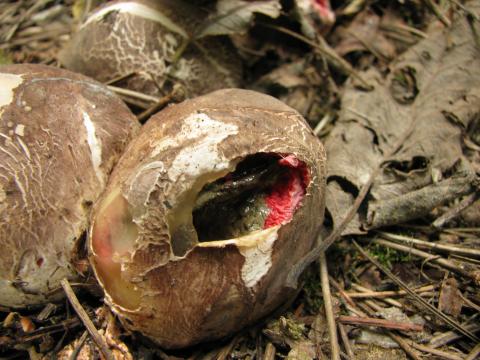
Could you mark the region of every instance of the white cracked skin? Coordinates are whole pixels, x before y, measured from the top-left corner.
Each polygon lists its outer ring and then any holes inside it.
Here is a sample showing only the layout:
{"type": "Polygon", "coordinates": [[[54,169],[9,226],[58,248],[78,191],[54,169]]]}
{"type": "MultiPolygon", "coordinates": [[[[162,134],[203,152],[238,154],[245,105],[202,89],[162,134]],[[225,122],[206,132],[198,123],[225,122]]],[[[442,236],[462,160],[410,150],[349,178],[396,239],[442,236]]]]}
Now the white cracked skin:
{"type": "Polygon", "coordinates": [[[0,73],[0,82],[2,85],[0,88],[0,117],[3,111],[2,108],[12,102],[14,94],[13,93],[14,89],[18,87],[24,81],[22,76],[13,74],[0,73]]]}
{"type": "Polygon", "coordinates": [[[181,36],[188,39],[188,35],[186,31],[172,21],[162,13],[148,6],[133,1],[131,2],[126,2],[114,4],[106,7],[98,11],[88,18],[86,22],[81,26],[84,27],[90,23],[101,20],[108,14],[113,12],[126,13],[159,23],[171,31],[181,35],[181,36]]]}
{"type": "Polygon", "coordinates": [[[102,144],[100,139],[96,135],[96,131],[95,126],[87,112],[83,112],[83,123],[86,130],[87,136],[87,140],[91,155],[92,166],[93,166],[96,176],[101,185],[104,186],[105,181],[104,177],[104,173],[101,168],[102,158],[102,144]]]}

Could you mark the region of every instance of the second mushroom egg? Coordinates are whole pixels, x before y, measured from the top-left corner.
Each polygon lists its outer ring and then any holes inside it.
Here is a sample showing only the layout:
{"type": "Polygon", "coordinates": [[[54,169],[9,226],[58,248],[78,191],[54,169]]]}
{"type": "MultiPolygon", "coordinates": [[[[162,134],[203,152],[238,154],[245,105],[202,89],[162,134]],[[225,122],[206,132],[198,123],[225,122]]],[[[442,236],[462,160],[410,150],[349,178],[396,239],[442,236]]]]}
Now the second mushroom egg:
{"type": "Polygon", "coordinates": [[[60,53],[60,62],[67,68],[93,77],[102,82],[110,82],[116,79],[122,79],[123,85],[129,89],[152,95],[160,96],[169,92],[175,84],[183,85],[188,97],[206,93],[216,89],[240,86],[241,74],[241,63],[228,39],[223,37],[210,37],[203,39],[195,39],[195,35],[200,31],[208,14],[208,9],[177,1],[166,0],[156,1],[136,1],[114,1],[100,7],[92,12],[80,26],[65,49],[60,53]]]}

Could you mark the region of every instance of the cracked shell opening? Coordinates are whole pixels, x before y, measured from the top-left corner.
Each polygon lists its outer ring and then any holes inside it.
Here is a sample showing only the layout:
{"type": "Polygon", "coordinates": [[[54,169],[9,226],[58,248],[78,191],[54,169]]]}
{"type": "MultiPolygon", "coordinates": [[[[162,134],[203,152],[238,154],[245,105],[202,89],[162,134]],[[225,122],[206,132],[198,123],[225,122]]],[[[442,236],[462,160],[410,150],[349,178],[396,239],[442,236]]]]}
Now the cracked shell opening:
{"type": "MultiPolygon", "coordinates": [[[[244,236],[253,232],[289,222],[304,197],[309,181],[309,172],[305,163],[299,160],[293,155],[288,155],[268,153],[260,153],[248,156],[238,163],[235,170],[213,181],[203,182],[196,194],[195,200],[190,202],[189,210],[182,205],[182,213],[189,215],[181,225],[175,224],[176,231],[172,231],[172,245],[175,255],[182,256],[197,243],[233,239],[244,236]],[[178,235],[181,228],[182,236],[178,235]]],[[[171,212],[177,220],[179,217],[175,210],[171,212]]]]}

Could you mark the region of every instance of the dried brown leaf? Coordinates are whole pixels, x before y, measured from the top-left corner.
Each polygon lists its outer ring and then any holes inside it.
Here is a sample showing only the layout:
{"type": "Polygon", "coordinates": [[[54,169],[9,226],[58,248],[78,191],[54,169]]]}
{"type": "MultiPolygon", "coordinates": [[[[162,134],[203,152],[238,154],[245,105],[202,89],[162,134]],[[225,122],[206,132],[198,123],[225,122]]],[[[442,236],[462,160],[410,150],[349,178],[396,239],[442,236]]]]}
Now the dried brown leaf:
{"type": "MultiPolygon", "coordinates": [[[[480,112],[480,50],[476,44],[472,26],[480,32],[479,23],[470,24],[464,16],[459,16],[451,28],[433,27],[427,38],[413,47],[392,64],[390,74],[385,78],[375,70],[369,70],[361,75],[376,87],[372,92],[357,90],[352,83],[348,86],[342,99],[342,109],[338,122],[326,142],[329,159],[328,166],[329,180],[327,196],[327,207],[333,218],[335,224],[341,220],[352,203],[346,204],[342,200],[342,209],[335,205],[349,193],[354,197],[390,147],[409,129],[414,128],[400,150],[390,160],[383,164],[382,171],[376,178],[370,191],[369,206],[412,192],[447,176],[464,157],[462,146],[462,133],[480,112]]],[[[471,1],[468,6],[472,12],[480,13],[480,3],[471,1]]],[[[350,229],[343,233],[355,233],[361,229],[350,229]]],[[[365,218],[357,217],[357,224],[365,218]]],[[[367,215],[364,208],[363,216],[367,215]]]]}

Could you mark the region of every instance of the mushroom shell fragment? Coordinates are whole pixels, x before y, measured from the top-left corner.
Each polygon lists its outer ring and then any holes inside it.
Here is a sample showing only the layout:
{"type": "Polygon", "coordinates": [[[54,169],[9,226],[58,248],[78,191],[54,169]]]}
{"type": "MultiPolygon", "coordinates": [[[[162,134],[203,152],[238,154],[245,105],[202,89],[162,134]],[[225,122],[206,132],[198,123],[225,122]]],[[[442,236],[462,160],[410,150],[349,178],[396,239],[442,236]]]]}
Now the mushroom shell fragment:
{"type": "Polygon", "coordinates": [[[169,107],[151,118],[138,136],[128,147],[114,171],[105,192],[95,206],[89,238],[90,260],[106,295],[106,301],[128,329],[139,331],[165,348],[181,348],[227,336],[267,315],[294,295],[284,285],[289,269],[311,249],[323,220],[326,157],[323,147],[301,116],[292,109],[272,97],[248,90],[228,89],[218,91],[169,107]],[[253,214],[254,222],[248,217],[253,214]]]}
{"type": "Polygon", "coordinates": [[[241,63],[233,47],[225,37],[210,37],[206,39],[194,39],[207,15],[203,9],[179,0],[136,0],[134,1],[114,1],[98,8],[88,17],[73,36],[69,44],[60,54],[60,61],[68,69],[82,73],[103,82],[124,77],[123,83],[127,88],[149,94],[159,96],[172,89],[174,84],[183,84],[188,96],[194,96],[225,87],[239,86],[241,77],[241,63]]]}
{"type": "Polygon", "coordinates": [[[107,181],[108,175],[127,143],[139,126],[135,118],[128,109],[112,92],[93,80],[61,69],[39,65],[11,65],[0,67],[0,241],[2,248],[0,259],[0,302],[1,306],[16,307],[39,304],[61,298],[60,280],[66,277],[72,279],[78,277],[73,262],[76,255],[76,246],[87,229],[91,205],[97,200],[107,181]]]}

